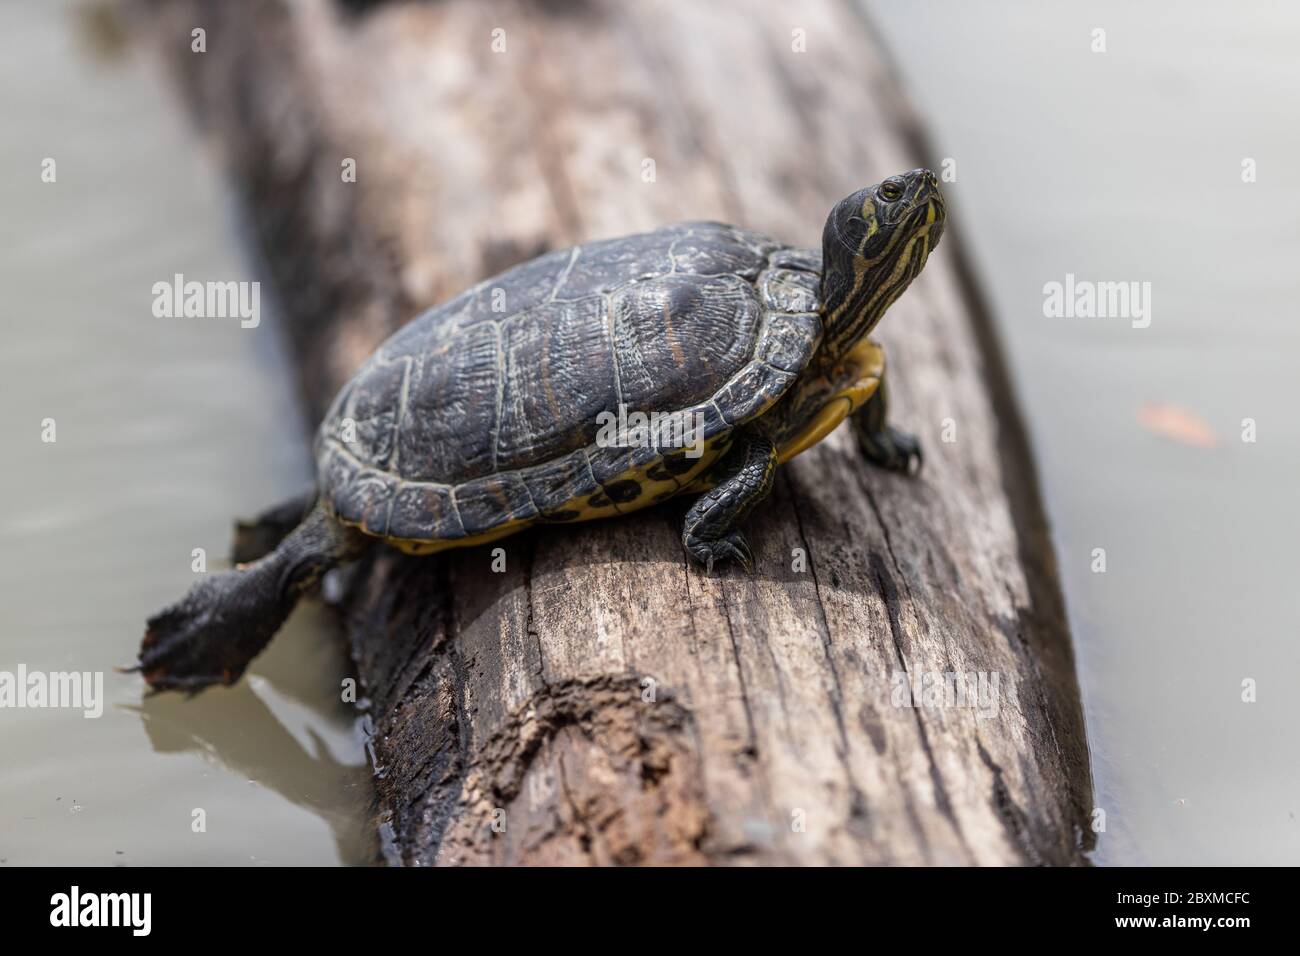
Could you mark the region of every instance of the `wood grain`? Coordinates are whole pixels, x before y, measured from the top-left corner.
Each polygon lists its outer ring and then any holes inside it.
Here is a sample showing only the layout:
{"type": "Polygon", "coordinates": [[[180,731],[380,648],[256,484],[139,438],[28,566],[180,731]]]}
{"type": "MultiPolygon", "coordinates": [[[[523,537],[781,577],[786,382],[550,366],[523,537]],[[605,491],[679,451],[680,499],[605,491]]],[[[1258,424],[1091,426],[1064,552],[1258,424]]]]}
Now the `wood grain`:
{"type": "MultiPolygon", "coordinates": [[[[1091,783],[1072,654],[1030,459],[992,334],[960,257],[960,204],[945,242],[878,330],[889,356],[895,420],[922,436],[927,467],[914,481],[867,467],[845,429],[783,468],[773,496],[747,530],[758,568],[707,575],[685,561],[678,536],[684,501],[615,521],[526,533],[504,541],[505,573],[492,573],[490,547],[419,560],[379,548],[349,573],[342,615],[373,714],[377,819],[389,863],[513,863],[1078,864],[1087,846],[1091,783]],[[983,674],[998,686],[984,711],[952,701],[897,707],[897,680],[983,674]]],[[[174,68],[192,112],[228,165],[282,302],[307,404],[316,416],[368,351],[405,320],[483,277],[544,250],[688,218],[721,218],[814,246],[831,204],[860,186],[923,163],[935,164],[863,18],[850,3],[535,2],[335,3],[324,0],[162,0],[148,5],[148,28],[174,68]],[[189,51],[193,27],[207,29],[207,53],[189,51]],[[357,183],[340,180],[344,158],[357,161],[357,183]]]]}

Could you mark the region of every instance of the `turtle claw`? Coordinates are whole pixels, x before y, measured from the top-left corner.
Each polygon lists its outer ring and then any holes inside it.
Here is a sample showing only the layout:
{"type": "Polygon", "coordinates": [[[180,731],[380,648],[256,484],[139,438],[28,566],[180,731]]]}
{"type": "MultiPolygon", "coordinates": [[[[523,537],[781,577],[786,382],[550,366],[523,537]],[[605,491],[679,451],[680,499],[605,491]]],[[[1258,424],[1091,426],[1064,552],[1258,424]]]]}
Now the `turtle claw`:
{"type": "Polygon", "coordinates": [[[731,555],[743,568],[748,573],[752,573],[755,561],[752,552],[745,538],[738,530],[728,535],[727,539],[731,546],[731,555]]]}
{"type": "Polygon", "coordinates": [[[706,573],[712,574],[715,562],[734,560],[747,572],[752,573],[754,562],[752,552],[740,531],[730,531],[720,538],[714,539],[704,539],[691,534],[687,535],[684,542],[690,555],[705,566],[706,573]]]}
{"type": "Polygon", "coordinates": [[[887,425],[883,430],[874,432],[858,430],[859,444],[864,454],[872,463],[886,470],[914,477],[920,473],[924,461],[920,443],[914,435],[887,425]]]}
{"type": "Polygon", "coordinates": [[[913,477],[919,474],[922,469],[924,461],[920,443],[914,435],[899,431],[893,437],[894,442],[897,453],[902,459],[901,466],[897,470],[901,473],[913,477]]]}

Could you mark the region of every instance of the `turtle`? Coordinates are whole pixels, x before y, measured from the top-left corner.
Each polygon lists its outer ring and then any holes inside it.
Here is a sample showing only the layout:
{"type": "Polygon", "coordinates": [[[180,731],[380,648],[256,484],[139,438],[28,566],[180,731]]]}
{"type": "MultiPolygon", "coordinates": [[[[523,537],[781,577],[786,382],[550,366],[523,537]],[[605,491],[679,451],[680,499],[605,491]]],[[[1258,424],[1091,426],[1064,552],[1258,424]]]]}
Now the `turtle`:
{"type": "Polygon", "coordinates": [[[315,443],[317,486],[237,529],[232,569],[204,575],[181,600],[150,617],[135,666],[152,688],[190,690],[235,682],[277,631],[298,600],[326,571],[382,542],[415,555],[495,541],[531,526],[616,517],[681,494],[694,496],[681,528],[684,551],[710,573],[719,562],[735,561],[748,570],[754,559],[739,526],[771,490],[777,466],[820,441],[848,417],[866,460],[891,471],[914,474],[923,462],[917,439],[888,424],[883,351],[868,335],[919,272],[944,231],[945,205],[934,173],[917,168],[856,191],[833,206],[825,222],[820,252],[787,244],[747,229],[712,221],[690,221],[547,253],[488,279],[397,329],[342,387],[319,427],[315,443]]]}

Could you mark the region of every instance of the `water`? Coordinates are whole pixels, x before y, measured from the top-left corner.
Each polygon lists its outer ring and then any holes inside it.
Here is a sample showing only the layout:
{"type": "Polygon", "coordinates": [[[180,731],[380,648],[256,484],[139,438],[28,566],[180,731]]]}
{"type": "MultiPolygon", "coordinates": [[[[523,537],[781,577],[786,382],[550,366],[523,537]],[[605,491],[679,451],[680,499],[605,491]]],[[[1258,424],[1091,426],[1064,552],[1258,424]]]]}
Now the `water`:
{"type": "Polygon", "coordinates": [[[0,670],[103,671],[106,703],[99,720],[66,709],[0,710],[0,862],[8,864],[333,864],[372,859],[362,814],[370,784],[354,709],[339,700],[346,659],[323,611],[304,606],[236,688],[211,690],[191,702],[173,694],[142,700],[142,680],[109,669],[134,658],[146,616],[192,584],[191,550],[205,548],[212,568],[225,559],[231,515],[255,511],[308,485],[313,469],[265,294],[261,326],[242,330],[236,320],[153,318],[151,285],[176,273],[207,280],[256,279],[240,250],[227,196],[157,68],[141,50],[108,57],[116,44],[80,6],[62,3],[0,4],[5,56],[0,61],[0,249],[4,465],[0,496],[0,670]],[[56,183],[41,182],[43,158],[55,158],[56,183]],[[54,418],[56,442],[42,442],[42,421],[54,418]],[[201,810],[207,832],[195,832],[196,810],[201,810]]]}
{"type": "Polygon", "coordinates": [[[870,20],[881,28],[931,134],[935,157],[956,159],[957,181],[946,186],[952,220],[969,243],[998,321],[1036,451],[1071,615],[1099,805],[1106,815],[1095,860],[1112,864],[1295,864],[1300,861],[1300,723],[1297,561],[1300,455],[1296,262],[1300,260],[1300,59],[1300,7],[1281,3],[1002,3],[869,0],[870,20]],[[1138,329],[1127,319],[1044,318],[1044,285],[1069,274],[1087,280],[1151,282],[1151,325],[1138,329]],[[1242,160],[1255,159],[1258,181],[1242,183],[1242,160]],[[1107,52],[1092,53],[1093,28],[1105,29],[1107,52]],[[1256,421],[1257,442],[1242,442],[1242,420],[1256,421]],[[1256,702],[1242,701],[1246,680],[1256,681],[1256,702]],[[1097,548],[1105,549],[1106,572],[1093,571],[1097,548]],[[1175,437],[1152,430],[1162,420],[1175,437]]]}

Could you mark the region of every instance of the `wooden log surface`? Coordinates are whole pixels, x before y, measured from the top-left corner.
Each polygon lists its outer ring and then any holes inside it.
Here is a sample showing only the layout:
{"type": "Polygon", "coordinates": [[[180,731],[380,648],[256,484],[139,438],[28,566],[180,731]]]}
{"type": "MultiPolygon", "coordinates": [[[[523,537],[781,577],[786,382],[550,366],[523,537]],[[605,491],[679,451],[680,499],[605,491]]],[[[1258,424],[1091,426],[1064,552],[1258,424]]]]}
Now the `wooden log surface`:
{"type": "MultiPolygon", "coordinates": [[[[388,863],[1079,863],[1088,844],[1091,781],[1071,649],[1032,467],[993,335],[961,266],[959,192],[946,240],[876,332],[889,354],[894,419],[924,441],[926,469],[914,480],[868,468],[845,428],[782,469],[772,498],[746,529],[758,567],[707,574],[686,561],[678,536],[684,501],[613,521],[530,532],[504,540],[505,573],[491,572],[491,546],[414,559],[380,547],[347,573],[342,615],[375,725],[376,815],[388,863]],[[983,708],[939,694],[899,707],[899,680],[943,682],[946,674],[998,683],[983,708]]],[[[337,0],[155,0],[141,21],[167,57],[196,119],[230,168],[278,294],[313,422],[359,362],[398,325],[482,278],[545,250],[691,218],[720,218],[814,247],[831,204],[858,187],[920,164],[935,164],[859,10],[853,4],[644,1],[342,3],[337,0]],[[191,51],[194,28],[206,30],[206,53],[191,51]],[[356,183],[340,175],[345,160],[356,160],[356,183]]]]}

